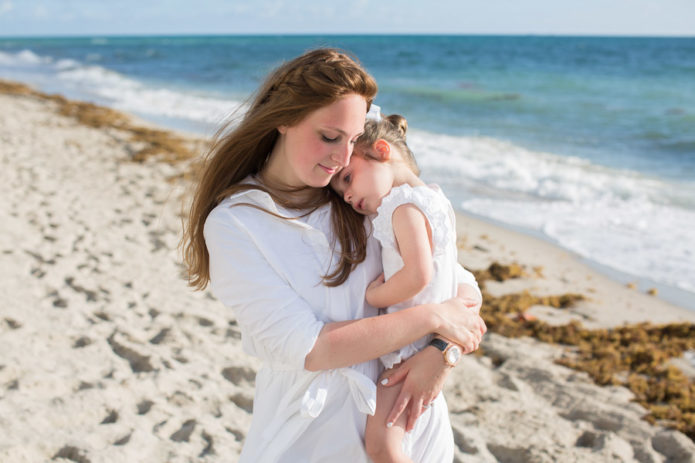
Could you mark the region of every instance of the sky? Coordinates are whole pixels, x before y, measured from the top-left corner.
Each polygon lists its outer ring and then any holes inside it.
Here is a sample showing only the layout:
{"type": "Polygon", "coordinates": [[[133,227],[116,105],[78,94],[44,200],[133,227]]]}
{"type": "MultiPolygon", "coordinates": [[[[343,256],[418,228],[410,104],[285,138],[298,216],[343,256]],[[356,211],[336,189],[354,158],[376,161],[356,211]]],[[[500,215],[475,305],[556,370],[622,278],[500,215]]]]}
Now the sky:
{"type": "Polygon", "coordinates": [[[0,0],[0,36],[125,35],[240,34],[481,34],[695,36],[695,0],[391,0],[344,0],[337,2],[317,0],[122,0],[105,2],[98,0],[0,0]]]}

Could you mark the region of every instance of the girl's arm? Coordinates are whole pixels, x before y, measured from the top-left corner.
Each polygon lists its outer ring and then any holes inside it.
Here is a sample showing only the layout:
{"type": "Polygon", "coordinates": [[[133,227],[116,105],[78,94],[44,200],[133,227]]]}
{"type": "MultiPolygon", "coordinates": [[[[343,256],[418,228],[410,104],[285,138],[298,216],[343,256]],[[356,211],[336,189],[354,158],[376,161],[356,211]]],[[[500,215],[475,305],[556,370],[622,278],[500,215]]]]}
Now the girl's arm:
{"type": "MultiPolygon", "coordinates": [[[[409,308],[394,313],[366,319],[328,324],[323,329],[313,349],[306,358],[305,369],[314,370],[340,367],[362,362],[398,349],[430,333],[438,333],[448,341],[458,343],[466,354],[477,349],[486,328],[478,314],[483,299],[472,274],[461,267],[456,273],[460,283],[457,288],[457,297],[441,306],[437,304],[426,304],[409,308]],[[442,328],[432,328],[427,319],[430,315],[416,313],[423,308],[443,312],[444,307],[462,311],[457,314],[461,324],[460,329],[465,330],[463,344],[444,334],[442,328]],[[406,344],[401,343],[406,339],[410,339],[406,344]]],[[[394,232],[404,264],[403,268],[397,272],[386,282],[367,292],[367,301],[376,308],[395,304],[411,298],[421,291],[429,282],[432,276],[433,263],[429,232],[425,215],[413,204],[404,204],[395,209],[392,219],[394,232]]],[[[438,370],[437,381],[423,382],[423,391],[440,390],[448,368],[443,362],[431,363],[427,366],[414,369],[426,375],[433,368],[438,370]]],[[[425,396],[427,392],[414,391],[412,396],[425,396]]],[[[438,353],[441,361],[441,352],[431,347],[431,354],[438,353]]]]}
{"type": "Polygon", "coordinates": [[[432,249],[427,220],[419,208],[412,204],[403,204],[394,210],[392,218],[392,225],[398,248],[404,263],[403,267],[384,283],[379,279],[371,284],[366,293],[366,301],[374,307],[388,307],[410,299],[423,290],[430,282],[433,272],[432,249]]]}
{"type": "Polygon", "coordinates": [[[458,285],[457,293],[457,297],[463,300],[464,304],[469,308],[479,315],[482,304],[482,296],[481,292],[478,288],[473,286],[469,284],[464,283],[458,285]]]}

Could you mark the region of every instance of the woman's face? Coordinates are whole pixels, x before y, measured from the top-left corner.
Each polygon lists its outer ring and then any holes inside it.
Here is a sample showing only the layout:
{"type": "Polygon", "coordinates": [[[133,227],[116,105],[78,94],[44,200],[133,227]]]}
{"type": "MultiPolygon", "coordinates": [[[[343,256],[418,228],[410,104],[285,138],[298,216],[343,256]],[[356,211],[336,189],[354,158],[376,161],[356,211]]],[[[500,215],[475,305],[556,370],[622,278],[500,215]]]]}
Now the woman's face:
{"type": "Polygon", "coordinates": [[[364,97],[356,94],[349,94],[329,105],[312,112],[298,124],[291,126],[282,126],[278,128],[280,135],[272,153],[268,170],[272,170],[273,177],[288,186],[295,187],[307,186],[314,187],[323,187],[327,185],[335,173],[348,164],[356,140],[363,132],[367,107],[364,97]]]}

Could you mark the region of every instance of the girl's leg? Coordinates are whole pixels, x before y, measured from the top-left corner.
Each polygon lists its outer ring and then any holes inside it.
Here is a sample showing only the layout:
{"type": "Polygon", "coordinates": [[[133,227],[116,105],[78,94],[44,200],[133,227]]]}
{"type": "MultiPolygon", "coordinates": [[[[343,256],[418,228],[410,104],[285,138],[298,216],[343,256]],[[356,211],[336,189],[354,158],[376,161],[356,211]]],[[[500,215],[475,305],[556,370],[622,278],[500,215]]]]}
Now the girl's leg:
{"type": "Polygon", "coordinates": [[[412,463],[412,461],[403,451],[402,445],[407,419],[406,413],[402,414],[396,422],[390,428],[386,426],[386,420],[400,392],[402,384],[389,387],[382,386],[379,381],[377,388],[376,410],[374,416],[368,416],[365,432],[365,447],[367,453],[374,463],[412,463]]]}

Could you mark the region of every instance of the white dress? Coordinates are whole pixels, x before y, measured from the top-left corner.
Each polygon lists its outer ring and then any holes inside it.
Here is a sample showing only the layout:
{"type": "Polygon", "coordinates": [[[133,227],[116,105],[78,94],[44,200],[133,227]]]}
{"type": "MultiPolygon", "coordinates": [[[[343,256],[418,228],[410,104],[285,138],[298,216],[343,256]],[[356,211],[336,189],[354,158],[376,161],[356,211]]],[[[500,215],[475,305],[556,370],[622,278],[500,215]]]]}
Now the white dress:
{"type": "MultiPolygon", "coordinates": [[[[249,190],[225,199],[210,214],[205,223],[204,234],[210,257],[210,283],[213,294],[233,310],[242,334],[242,346],[247,353],[262,359],[263,365],[257,373],[252,422],[245,439],[240,461],[258,463],[331,462],[368,463],[363,442],[366,415],[375,409],[376,391],[375,382],[381,370],[378,359],[349,367],[317,372],[305,371],[304,362],[325,323],[375,316],[378,312],[364,301],[366,288],[382,271],[379,244],[372,236],[367,242],[367,259],[355,268],[345,283],[337,287],[324,286],[319,279],[336,262],[331,247],[332,239],[330,206],[326,205],[305,218],[285,220],[248,206],[231,206],[241,203],[250,203],[285,216],[299,216],[297,212],[279,208],[265,192],[249,190]]],[[[473,274],[459,270],[459,281],[475,285],[473,274]]]]}
{"type": "MultiPolygon", "coordinates": [[[[437,186],[412,186],[405,184],[394,188],[383,199],[372,222],[375,236],[382,246],[382,258],[385,280],[387,280],[403,267],[404,263],[398,249],[392,223],[393,212],[400,206],[406,204],[413,204],[423,213],[429,223],[432,235],[432,247],[433,275],[427,286],[413,298],[387,308],[387,313],[392,313],[402,309],[425,303],[439,303],[454,297],[457,291],[456,271],[459,266],[457,256],[455,214],[449,201],[437,186]]],[[[416,461],[434,461],[441,462],[453,460],[454,442],[446,404],[441,393],[433,403],[429,419],[417,421],[415,430],[404,438],[404,450],[416,461]],[[417,454],[422,451],[423,447],[436,449],[440,454],[436,459],[424,460],[417,454]],[[436,442],[422,442],[416,437],[421,431],[436,442]]],[[[426,346],[432,337],[427,336],[394,352],[381,357],[382,362],[387,369],[408,358],[426,346]]]]}

